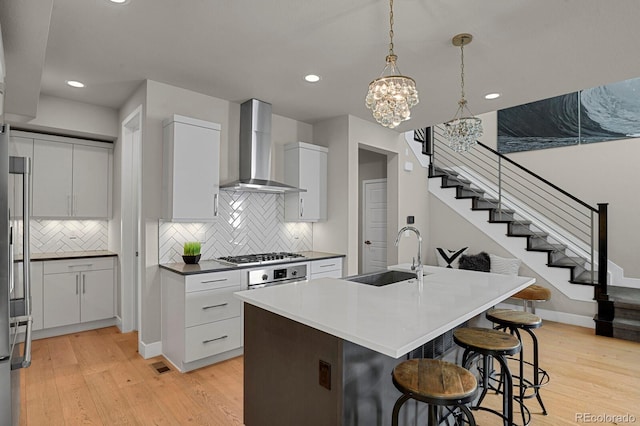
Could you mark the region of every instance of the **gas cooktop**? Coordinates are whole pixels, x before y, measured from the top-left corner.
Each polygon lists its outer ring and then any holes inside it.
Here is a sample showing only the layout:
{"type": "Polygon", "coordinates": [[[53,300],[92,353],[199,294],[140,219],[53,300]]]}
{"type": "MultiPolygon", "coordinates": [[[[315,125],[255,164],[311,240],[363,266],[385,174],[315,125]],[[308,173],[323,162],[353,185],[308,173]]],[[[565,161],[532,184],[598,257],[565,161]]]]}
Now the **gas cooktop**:
{"type": "Polygon", "coordinates": [[[284,252],[273,252],[269,253],[251,254],[221,257],[216,260],[236,266],[244,265],[242,266],[258,265],[287,262],[293,260],[298,260],[305,257],[303,255],[294,253],[284,252]]]}

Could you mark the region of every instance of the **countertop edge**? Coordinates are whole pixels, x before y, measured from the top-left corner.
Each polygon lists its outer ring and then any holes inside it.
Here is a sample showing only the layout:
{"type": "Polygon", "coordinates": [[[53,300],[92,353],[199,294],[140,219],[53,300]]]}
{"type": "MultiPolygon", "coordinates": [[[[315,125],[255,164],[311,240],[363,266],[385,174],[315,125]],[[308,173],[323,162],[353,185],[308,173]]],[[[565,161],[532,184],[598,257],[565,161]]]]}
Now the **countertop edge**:
{"type": "MultiPolygon", "coordinates": [[[[266,266],[275,266],[279,263],[271,263],[267,265],[243,265],[237,266],[225,264],[214,260],[206,260],[194,265],[187,265],[183,263],[177,263],[159,264],[160,268],[183,276],[239,270],[259,268],[266,266]],[[212,266],[202,269],[200,264],[207,264],[212,266]],[[213,266],[214,263],[219,266],[213,266]]],[[[302,259],[296,259],[281,263],[286,264],[300,263],[333,258],[343,258],[347,256],[342,254],[308,251],[298,252],[306,257],[302,259]]]]}
{"type": "MultiPolygon", "coordinates": [[[[109,251],[89,251],[85,252],[78,252],[44,253],[31,253],[31,261],[47,261],[64,260],[88,258],[103,257],[118,257],[117,253],[109,251]]],[[[22,256],[17,256],[14,258],[14,262],[18,262],[22,261],[22,256]]]]}

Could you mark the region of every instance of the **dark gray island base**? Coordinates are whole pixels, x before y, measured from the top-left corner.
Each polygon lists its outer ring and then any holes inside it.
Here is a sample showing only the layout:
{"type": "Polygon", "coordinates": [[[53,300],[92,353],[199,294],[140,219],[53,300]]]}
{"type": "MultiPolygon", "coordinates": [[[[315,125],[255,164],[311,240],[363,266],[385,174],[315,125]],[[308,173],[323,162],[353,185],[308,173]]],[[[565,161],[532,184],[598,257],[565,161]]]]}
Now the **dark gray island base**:
{"type": "MultiPolygon", "coordinates": [[[[340,425],[379,426],[390,425],[393,405],[400,394],[392,384],[390,371],[407,356],[395,359],[249,304],[245,304],[244,339],[244,423],[248,426],[336,426],[340,425]],[[330,365],[330,372],[320,370],[321,361],[330,365]],[[329,380],[330,390],[320,384],[325,376],[329,380]]],[[[408,401],[402,409],[400,423],[404,425],[416,424],[416,415],[426,420],[426,405],[408,401]]]]}

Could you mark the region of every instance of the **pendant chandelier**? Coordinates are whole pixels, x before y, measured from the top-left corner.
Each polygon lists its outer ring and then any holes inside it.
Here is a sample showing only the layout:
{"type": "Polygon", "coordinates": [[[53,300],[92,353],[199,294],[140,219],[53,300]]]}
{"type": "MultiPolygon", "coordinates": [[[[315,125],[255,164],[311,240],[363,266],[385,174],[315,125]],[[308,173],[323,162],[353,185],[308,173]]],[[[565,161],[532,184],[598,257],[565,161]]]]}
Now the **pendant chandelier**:
{"type": "Polygon", "coordinates": [[[453,46],[460,47],[461,53],[461,98],[458,102],[458,109],[453,119],[445,123],[445,138],[448,140],[450,148],[457,152],[467,152],[477,143],[477,139],[482,136],[483,132],[482,123],[481,119],[473,116],[468,108],[464,90],[464,46],[470,43],[473,38],[471,34],[462,33],[455,36],[452,40],[453,46]]]}
{"type": "Polygon", "coordinates": [[[395,128],[403,121],[410,119],[410,109],[419,102],[415,82],[412,78],[401,75],[396,63],[398,57],[394,54],[393,47],[393,0],[390,0],[390,28],[389,35],[390,39],[389,48],[389,53],[386,58],[386,64],[382,72],[380,77],[372,81],[369,85],[369,89],[366,98],[366,107],[372,110],[373,116],[379,124],[389,128],[395,128]]]}

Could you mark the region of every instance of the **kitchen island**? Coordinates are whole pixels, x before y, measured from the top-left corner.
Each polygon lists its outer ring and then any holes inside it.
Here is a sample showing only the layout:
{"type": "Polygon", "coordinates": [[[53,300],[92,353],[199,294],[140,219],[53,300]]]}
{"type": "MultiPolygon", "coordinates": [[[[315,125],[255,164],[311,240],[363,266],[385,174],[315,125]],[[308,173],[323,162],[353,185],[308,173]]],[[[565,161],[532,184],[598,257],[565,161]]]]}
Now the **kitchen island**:
{"type": "MultiPolygon", "coordinates": [[[[379,287],[338,279],[318,279],[307,282],[281,285],[259,290],[239,292],[235,295],[245,302],[244,319],[244,421],[247,426],[266,425],[385,425],[390,423],[392,405],[399,395],[391,383],[391,370],[410,352],[535,282],[532,278],[432,267],[424,268],[424,283],[421,287],[415,279],[379,287]]],[[[421,407],[403,409],[403,424],[410,424],[421,407]]]]}

